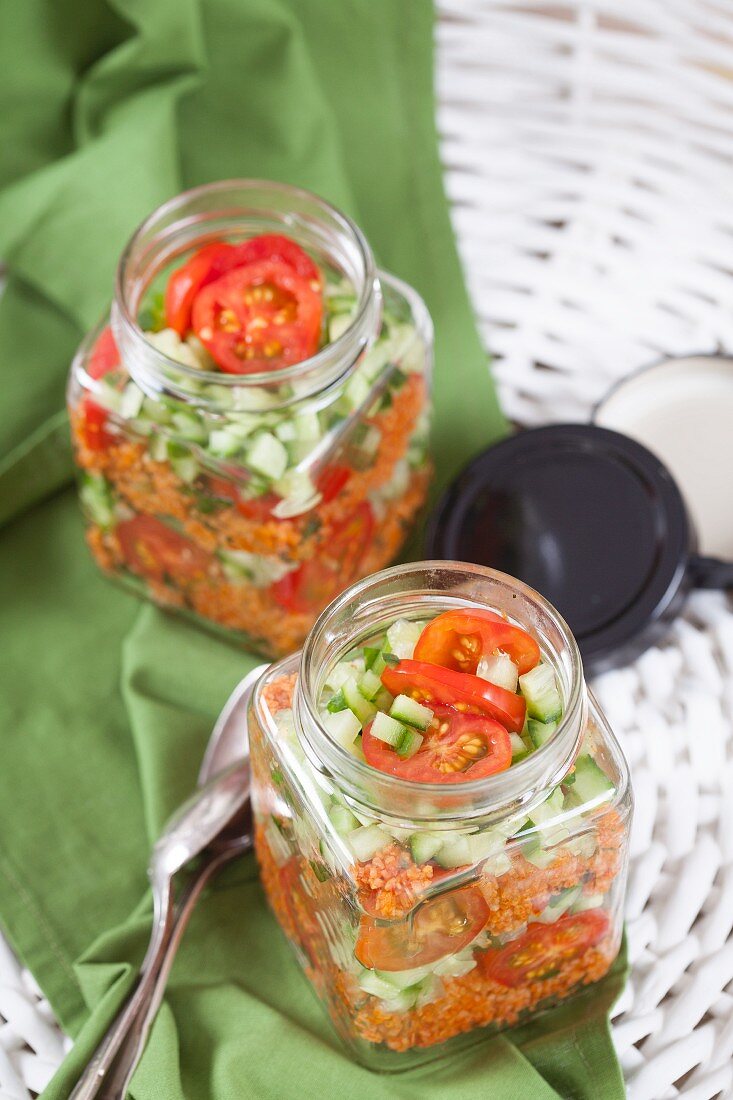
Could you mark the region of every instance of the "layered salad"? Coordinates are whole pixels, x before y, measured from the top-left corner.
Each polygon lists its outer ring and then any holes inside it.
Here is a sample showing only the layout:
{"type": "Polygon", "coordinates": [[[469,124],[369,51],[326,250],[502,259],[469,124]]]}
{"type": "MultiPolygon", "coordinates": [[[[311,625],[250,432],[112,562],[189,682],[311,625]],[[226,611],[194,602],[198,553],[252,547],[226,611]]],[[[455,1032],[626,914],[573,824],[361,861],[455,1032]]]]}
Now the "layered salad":
{"type": "Polygon", "coordinates": [[[166,607],[176,607],[225,630],[268,655],[280,655],[295,649],[322,608],[351,581],[382,567],[396,555],[425,496],[430,473],[428,455],[428,371],[430,351],[401,294],[385,283],[381,330],[351,370],[345,360],[342,381],[315,395],[297,374],[348,331],[358,306],[352,284],[285,236],[268,233],[236,244],[221,241],[205,245],[161,275],[148,290],[137,318],[146,353],[158,362],[128,371],[108,326],[76,361],[68,395],[89,545],[100,567],[166,607]]]}
{"type": "Polygon", "coordinates": [[[624,771],[592,717],[580,735],[579,748],[559,782],[541,791],[524,809],[462,818],[469,793],[547,753],[564,718],[564,704],[555,671],[530,632],[485,607],[450,610],[425,621],[399,619],[328,669],[318,703],[321,726],[331,740],[362,765],[364,800],[345,794],[331,770],[314,767],[312,755],[304,752],[293,709],[296,674],[281,665],[262,687],[251,738],[255,780],[256,848],[268,901],[345,1039],[360,1050],[403,1052],[431,1048],[480,1027],[503,1028],[561,1000],[606,974],[619,949],[628,811],[624,771]],[[374,793],[387,776],[404,796],[397,816],[393,795],[383,814],[374,811],[374,793]],[[430,798],[439,796],[444,810],[430,819],[430,798]],[[446,820],[446,799],[455,801],[455,814],[446,820]]]}

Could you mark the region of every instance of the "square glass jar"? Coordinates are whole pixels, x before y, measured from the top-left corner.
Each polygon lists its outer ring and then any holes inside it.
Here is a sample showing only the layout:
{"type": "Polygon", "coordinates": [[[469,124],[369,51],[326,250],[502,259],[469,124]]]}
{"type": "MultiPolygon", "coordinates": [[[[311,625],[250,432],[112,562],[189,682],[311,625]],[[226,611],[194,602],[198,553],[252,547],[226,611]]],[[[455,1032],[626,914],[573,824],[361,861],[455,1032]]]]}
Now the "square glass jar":
{"type": "Polygon", "coordinates": [[[352,221],[316,196],[282,184],[225,180],[186,192],[160,207],[134,234],[120,260],[111,315],[82,344],[70,370],[68,402],[88,543],[101,570],[163,607],[174,608],[268,656],[281,656],[299,646],[318,614],[346,585],[389,563],[397,555],[426,496],[431,473],[428,447],[433,332],[428,312],[416,292],[396,278],[376,270],[368,242],[352,221]],[[292,366],[235,375],[218,370],[195,335],[184,339],[165,325],[163,290],[171,273],[210,244],[237,244],[270,233],[286,235],[308,254],[321,271],[326,320],[318,353],[292,366]]]}
{"type": "Polygon", "coordinates": [[[253,692],[248,711],[256,850],[267,900],[307,976],[353,1056],[371,1069],[397,1070],[430,1060],[552,1007],[607,974],[621,943],[632,797],[627,766],[616,739],[585,684],[577,646],[565,622],[535,591],[503,574],[462,563],[430,562],[386,570],[353,586],[329,607],[313,628],[302,651],[265,671],[253,692]],[[399,619],[424,620],[447,610],[475,606],[502,613],[536,637],[544,660],[553,667],[563,702],[563,715],[551,737],[522,761],[503,772],[472,781],[441,784],[407,781],[371,768],[330,737],[318,709],[326,679],[334,664],[399,619]]]}

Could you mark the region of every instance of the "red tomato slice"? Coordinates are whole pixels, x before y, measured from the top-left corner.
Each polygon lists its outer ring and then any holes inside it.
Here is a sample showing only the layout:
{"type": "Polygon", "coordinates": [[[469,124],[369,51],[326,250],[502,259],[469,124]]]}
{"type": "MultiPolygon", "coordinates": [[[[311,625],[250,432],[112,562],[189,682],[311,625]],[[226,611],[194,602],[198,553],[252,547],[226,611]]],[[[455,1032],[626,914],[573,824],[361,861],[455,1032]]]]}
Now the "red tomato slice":
{"type": "Polygon", "coordinates": [[[390,971],[400,971],[429,964],[468,945],[486,924],[489,916],[489,908],[478,886],[467,886],[443,894],[426,901],[404,920],[383,924],[370,915],[362,915],[355,953],[357,958],[366,968],[390,971]]]}
{"type": "Polygon", "coordinates": [[[321,289],[321,272],[311,257],[294,241],[280,234],[264,234],[250,239],[235,247],[238,259],[237,266],[246,265],[264,260],[276,260],[287,265],[301,277],[316,284],[315,289],[321,289]]]}
{"type": "Polygon", "coordinates": [[[200,579],[206,575],[210,561],[209,557],[200,547],[153,516],[139,515],[116,526],[116,534],[126,563],[133,572],[150,580],[163,581],[167,576],[182,583],[200,579]]]}
{"type": "Polygon", "coordinates": [[[335,526],[326,544],[320,549],[318,556],[305,562],[296,570],[288,574],[269,588],[273,598],[288,611],[299,613],[310,613],[322,610],[332,599],[355,579],[374,532],[374,519],[371,507],[367,502],[362,502],[347,520],[335,526]]]}
{"type": "Polygon", "coordinates": [[[92,379],[99,379],[117,367],[120,362],[120,355],[110,327],[108,326],[102,330],[91,351],[86,366],[86,372],[92,379]]]}
{"type": "Polygon", "coordinates": [[[540,652],[538,644],[527,632],[505,620],[491,611],[482,609],[457,609],[440,614],[424,628],[414,651],[415,660],[423,661],[464,672],[475,673],[481,656],[491,654],[498,650],[506,653],[518,666],[520,676],[539,664],[540,652]]]}
{"type": "Polygon", "coordinates": [[[316,480],[316,488],[322,497],[322,503],[328,503],[334,499],[345,486],[351,477],[352,471],[348,466],[333,464],[324,467],[316,480]]]}
{"type": "Polygon", "coordinates": [[[473,675],[414,660],[402,660],[396,665],[386,667],[381,677],[383,684],[392,695],[406,694],[429,706],[435,703],[441,703],[461,711],[485,714],[499,722],[511,731],[518,732],[523,728],[526,711],[526,704],[523,698],[483,679],[473,675]]]}
{"type": "Polygon", "coordinates": [[[483,715],[461,713],[450,707],[440,705],[435,708],[435,716],[417,753],[408,759],[402,759],[395,750],[371,734],[372,722],[363,730],[362,747],[366,760],[372,767],[407,780],[435,783],[451,783],[475,780],[505,770],[510,766],[512,757],[511,742],[507,730],[498,722],[483,715]]]}
{"type": "Polygon", "coordinates": [[[236,247],[221,241],[204,246],[196,251],[187,261],[170,276],[165,293],[165,312],[167,325],[183,337],[191,326],[191,312],[195,297],[202,288],[220,277],[237,265],[238,260],[236,247]]]}
{"type": "Polygon", "coordinates": [[[566,914],[551,924],[531,924],[525,933],[499,950],[490,950],[481,957],[480,963],[485,976],[505,986],[516,987],[527,983],[552,977],[568,963],[601,940],[608,930],[610,923],[608,915],[604,910],[597,909],[575,914],[566,914]]]}
{"type": "Polygon", "coordinates": [[[107,418],[107,411],[88,398],[84,398],[79,408],[79,418],[78,432],[84,447],[91,451],[99,452],[104,450],[114,441],[114,437],[106,430],[107,418]]]}
{"type": "Polygon", "coordinates": [[[202,289],[194,300],[192,318],[194,331],[221,368],[228,373],[243,374],[280,368],[302,362],[317,351],[321,327],[322,301],[320,293],[282,261],[264,260],[231,271],[202,289]]]}

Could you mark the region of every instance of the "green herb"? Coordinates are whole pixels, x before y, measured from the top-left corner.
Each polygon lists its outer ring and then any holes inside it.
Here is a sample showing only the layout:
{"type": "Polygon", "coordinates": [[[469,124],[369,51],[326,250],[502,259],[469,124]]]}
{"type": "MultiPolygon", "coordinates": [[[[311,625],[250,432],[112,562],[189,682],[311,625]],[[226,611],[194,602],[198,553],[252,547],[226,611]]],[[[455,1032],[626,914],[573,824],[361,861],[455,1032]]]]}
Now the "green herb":
{"type": "Polygon", "coordinates": [[[149,331],[158,332],[165,328],[167,323],[165,309],[164,294],[161,292],[152,296],[147,306],[142,309],[138,317],[139,326],[145,331],[149,331]]]}
{"type": "Polygon", "coordinates": [[[330,872],[327,867],[323,864],[313,860],[309,861],[311,868],[319,881],[324,882],[332,877],[330,872]]]}

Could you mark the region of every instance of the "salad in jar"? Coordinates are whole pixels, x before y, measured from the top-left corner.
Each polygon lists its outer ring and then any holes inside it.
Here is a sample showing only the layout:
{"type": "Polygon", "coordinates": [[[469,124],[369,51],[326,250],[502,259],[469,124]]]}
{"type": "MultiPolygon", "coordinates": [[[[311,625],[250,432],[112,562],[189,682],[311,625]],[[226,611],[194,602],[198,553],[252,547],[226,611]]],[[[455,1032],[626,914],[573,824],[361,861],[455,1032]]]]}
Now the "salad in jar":
{"type": "Polygon", "coordinates": [[[496,608],[463,605],[425,617],[395,617],[311,677],[291,661],[266,675],[250,714],[255,799],[256,849],[269,902],[343,1037],[366,1063],[383,1069],[440,1052],[447,1042],[515,1024],[600,979],[609,970],[620,946],[630,810],[628,774],[617,744],[585,688],[571,687],[539,636],[496,608]]]}
{"type": "MultiPolygon", "coordinates": [[[[300,196],[306,212],[329,228],[331,245],[299,228],[300,241],[286,231],[249,233],[249,222],[260,227],[273,200],[268,189],[262,196],[241,185],[258,218],[229,211],[228,233],[212,240],[209,226],[192,248],[177,243],[195,192],[183,197],[174,217],[156,212],[134,237],[121,262],[113,317],[86,340],[73,365],[69,389],[69,410],[89,546],[102,569],[165,607],[175,607],[271,656],[293,651],[323,607],[350,582],[384,565],[396,556],[425,498],[430,475],[428,451],[431,330],[428,314],[416,293],[394,278],[374,272],[368,246],[353,224],[313,196],[270,185],[284,204],[291,192],[300,196]]],[[[223,204],[227,194],[219,185],[210,202],[223,204]]]]}

